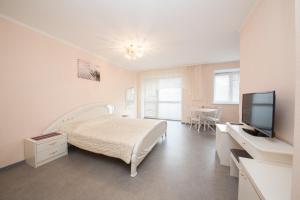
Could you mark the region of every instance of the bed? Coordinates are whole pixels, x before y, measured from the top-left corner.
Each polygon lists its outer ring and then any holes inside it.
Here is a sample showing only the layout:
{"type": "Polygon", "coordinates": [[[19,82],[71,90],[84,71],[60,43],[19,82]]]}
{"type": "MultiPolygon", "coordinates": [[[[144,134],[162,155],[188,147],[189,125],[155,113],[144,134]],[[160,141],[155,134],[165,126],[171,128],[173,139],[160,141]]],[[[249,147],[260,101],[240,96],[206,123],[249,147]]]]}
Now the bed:
{"type": "Polygon", "coordinates": [[[118,117],[114,112],[114,107],[110,105],[94,104],[81,107],[64,115],[54,122],[45,132],[46,133],[57,131],[66,134],[68,139],[68,143],[85,150],[104,155],[121,159],[126,163],[131,165],[131,176],[134,177],[137,175],[137,167],[139,165],[160,139],[166,136],[167,123],[163,120],[141,119],[137,119],[118,117]]]}

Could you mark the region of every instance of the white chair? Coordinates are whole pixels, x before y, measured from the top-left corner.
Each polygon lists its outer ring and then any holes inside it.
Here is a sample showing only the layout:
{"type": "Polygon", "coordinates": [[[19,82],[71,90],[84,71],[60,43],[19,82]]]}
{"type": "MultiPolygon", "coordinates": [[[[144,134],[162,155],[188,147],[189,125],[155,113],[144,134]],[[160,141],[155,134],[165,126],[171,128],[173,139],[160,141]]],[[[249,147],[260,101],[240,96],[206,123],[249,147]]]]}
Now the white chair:
{"type": "Polygon", "coordinates": [[[218,122],[219,124],[221,117],[222,113],[222,109],[217,109],[216,113],[215,111],[214,114],[211,116],[207,116],[206,118],[206,122],[205,122],[208,126],[210,129],[214,130],[213,126],[214,128],[218,122]]]}
{"type": "Polygon", "coordinates": [[[205,124],[204,123],[202,115],[201,117],[201,112],[197,111],[197,109],[195,108],[190,110],[190,114],[189,118],[190,128],[193,128],[194,125],[199,133],[200,130],[201,125],[205,124]]]}
{"type": "Polygon", "coordinates": [[[203,124],[204,129],[205,131],[206,127],[207,122],[206,124],[207,118],[206,114],[205,116],[201,111],[199,114],[198,123],[198,125],[197,130],[199,134],[200,130],[200,129],[203,124]]]}
{"type": "Polygon", "coordinates": [[[192,128],[195,124],[198,128],[199,115],[200,114],[196,111],[192,109],[191,108],[189,119],[190,128],[192,128]]]}

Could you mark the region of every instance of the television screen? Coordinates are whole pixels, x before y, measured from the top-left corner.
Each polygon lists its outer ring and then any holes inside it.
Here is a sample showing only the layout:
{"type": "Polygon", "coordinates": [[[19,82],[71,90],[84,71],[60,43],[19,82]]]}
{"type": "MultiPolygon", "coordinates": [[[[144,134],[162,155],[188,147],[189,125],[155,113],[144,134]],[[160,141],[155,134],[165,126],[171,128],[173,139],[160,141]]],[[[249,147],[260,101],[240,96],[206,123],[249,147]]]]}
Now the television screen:
{"type": "Polygon", "coordinates": [[[243,122],[248,125],[251,126],[261,133],[265,134],[266,136],[273,137],[274,135],[274,123],[275,101],[275,91],[270,92],[256,93],[243,94],[242,107],[242,122],[243,122]]]}

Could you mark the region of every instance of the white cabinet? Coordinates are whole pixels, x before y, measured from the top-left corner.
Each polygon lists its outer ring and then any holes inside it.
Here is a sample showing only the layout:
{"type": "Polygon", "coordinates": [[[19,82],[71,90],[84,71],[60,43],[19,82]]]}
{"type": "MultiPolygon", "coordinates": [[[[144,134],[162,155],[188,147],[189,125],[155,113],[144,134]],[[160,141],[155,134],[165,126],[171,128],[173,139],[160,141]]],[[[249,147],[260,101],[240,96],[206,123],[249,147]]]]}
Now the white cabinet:
{"type": "Polygon", "coordinates": [[[227,125],[223,124],[217,124],[216,127],[216,148],[217,154],[220,160],[220,164],[225,166],[229,166],[230,164],[230,149],[241,149],[241,146],[234,140],[232,138],[229,134],[227,130],[227,125]]]}
{"type": "Polygon", "coordinates": [[[230,176],[237,177],[239,177],[239,171],[240,169],[239,164],[235,157],[234,157],[232,153],[230,155],[230,176]]]}
{"type": "Polygon", "coordinates": [[[39,137],[41,138],[37,139],[29,138],[30,139],[25,139],[25,157],[26,163],[35,168],[47,163],[62,156],[67,155],[68,151],[67,150],[67,139],[66,135],[60,134],[55,134],[57,133],[50,135],[44,135],[39,137]]]}
{"type": "Polygon", "coordinates": [[[240,170],[239,175],[238,198],[238,200],[260,200],[259,196],[258,195],[252,185],[249,181],[247,176],[246,176],[242,170],[240,170]]]}
{"type": "Polygon", "coordinates": [[[239,183],[238,200],[256,200],[260,199],[269,200],[291,200],[292,166],[290,165],[284,164],[276,162],[262,161],[256,160],[254,159],[240,158],[240,166],[239,183]]]}

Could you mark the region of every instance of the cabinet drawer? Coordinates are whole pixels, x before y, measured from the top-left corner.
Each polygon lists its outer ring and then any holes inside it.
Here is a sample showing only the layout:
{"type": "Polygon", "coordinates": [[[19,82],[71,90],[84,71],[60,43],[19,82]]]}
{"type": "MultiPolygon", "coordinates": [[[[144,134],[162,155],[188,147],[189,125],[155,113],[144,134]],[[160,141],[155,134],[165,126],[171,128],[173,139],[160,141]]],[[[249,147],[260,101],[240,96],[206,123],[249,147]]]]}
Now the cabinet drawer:
{"type": "Polygon", "coordinates": [[[65,153],[67,150],[67,143],[62,143],[64,144],[61,144],[57,146],[55,147],[57,148],[50,148],[40,152],[37,152],[36,158],[36,162],[42,162],[48,159],[58,155],[61,154],[65,153]]]}
{"type": "Polygon", "coordinates": [[[57,147],[63,144],[67,143],[67,141],[66,136],[62,136],[60,137],[59,137],[53,140],[45,142],[45,143],[38,144],[35,151],[40,152],[53,149],[57,149],[57,147]]]}

